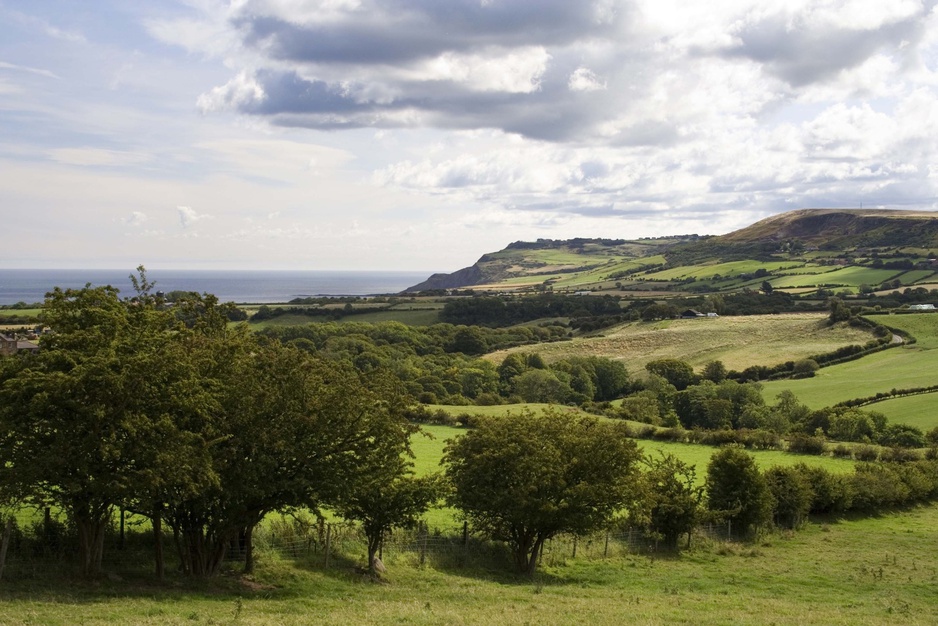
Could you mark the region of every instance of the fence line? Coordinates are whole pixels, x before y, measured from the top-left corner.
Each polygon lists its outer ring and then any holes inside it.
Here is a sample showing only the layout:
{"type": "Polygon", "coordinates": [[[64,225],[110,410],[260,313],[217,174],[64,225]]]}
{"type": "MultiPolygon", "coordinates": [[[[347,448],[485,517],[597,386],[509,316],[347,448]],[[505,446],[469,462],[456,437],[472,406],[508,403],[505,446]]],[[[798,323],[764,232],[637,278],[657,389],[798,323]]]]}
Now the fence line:
{"type": "MultiPolygon", "coordinates": [[[[367,541],[360,526],[351,522],[318,523],[288,522],[286,517],[254,531],[254,552],[261,554],[275,554],[281,558],[302,560],[324,567],[347,567],[350,562],[364,564],[367,551],[367,541]]],[[[394,531],[384,538],[379,554],[382,560],[409,559],[417,565],[437,561],[460,565],[483,559],[509,560],[504,543],[473,536],[467,527],[431,530],[421,523],[416,529],[394,531]]],[[[639,529],[624,528],[607,530],[585,535],[558,535],[546,542],[541,553],[541,562],[550,565],[561,563],[568,559],[598,560],[639,553],[650,553],[666,549],[654,536],[639,529]]],[[[40,569],[51,563],[71,564],[77,552],[73,537],[63,536],[51,541],[23,536],[11,543],[6,560],[9,574],[40,569]]],[[[109,568],[152,568],[153,549],[151,533],[129,533],[123,548],[115,535],[107,540],[103,556],[103,565],[109,568]]],[[[737,539],[728,523],[698,526],[694,531],[690,542],[702,540],[723,541],[737,539]]],[[[175,560],[176,553],[172,535],[167,533],[164,537],[164,550],[168,560],[175,560]]],[[[227,558],[233,562],[244,558],[244,550],[232,545],[227,558]]],[[[686,545],[686,535],[680,545],[686,545]]]]}

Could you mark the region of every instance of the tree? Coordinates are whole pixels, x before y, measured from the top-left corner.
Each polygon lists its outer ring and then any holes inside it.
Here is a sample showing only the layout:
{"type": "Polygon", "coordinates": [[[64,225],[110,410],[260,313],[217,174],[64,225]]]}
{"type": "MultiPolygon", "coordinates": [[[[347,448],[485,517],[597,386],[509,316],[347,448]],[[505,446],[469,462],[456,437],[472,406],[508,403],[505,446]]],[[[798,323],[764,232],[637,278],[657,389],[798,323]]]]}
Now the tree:
{"type": "Polygon", "coordinates": [[[764,294],[769,295],[773,293],[774,289],[772,285],[768,280],[764,280],[761,284],[760,289],[764,294]]]}
{"type": "Polygon", "coordinates": [[[715,383],[719,383],[725,380],[727,375],[727,370],[722,361],[714,360],[705,364],[701,377],[701,378],[715,383]]]}
{"type": "Polygon", "coordinates": [[[446,474],[452,484],[451,505],[459,508],[474,527],[496,539],[509,542],[518,570],[533,575],[544,542],[559,533],[586,533],[601,527],[632,501],[636,494],[637,464],[641,454],[623,424],[602,423],[594,418],[569,416],[549,410],[539,417],[527,412],[519,415],[481,419],[477,428],[448,443],[444,455],[446,474]]]}
{"type": "Polygon", "coordinates": [[[134,301],[123,301],[112,287],[87,287],[77,290],[54,290],[47,295],[41,321],[55,332],[43,339],[40,354],[4,370],[0,393],[0,483],[36,504],[60,506],[78,531],[80,570],[87,575],[100,573],[104,534],[115,506],[143,500],[166,488],[200,490],[211,478],[203,463],[204,455],[173,427],[175,417],[201,415],[210,408],[197,373],[179,339],[184,334],[173,314],[148,292],[151,287],[141,266],[134,301]]]}
{"type": "Polygon", "coordinates": [[[688,465],[673,455],[661,453],[659,458],[646,457],[644,461],[649,469],[644,475],[647,488],[645,503],[647,510],[647,526],[650,531],[660,536],[665,546],[674,549],[681,535],[691,533],[700,518],[703,488],[696,485],[696,474],[694,466],[688,465]]]}
{"type": "Polygon", "coordinates": [[[180,538],[180,555],[185,572],[195,576],[211,576],[218,572],[229,544],[240,538],[245,546],[245,570],[252,568],[252,533],[265,514],[288,507],[305,506],[315,508],[336,503],[360,480],[361,472],[370,467],[370,460],[394,458],[404,450],[413,427],[402,418],[403,399],[391,379],[382,373],[362,374],[345,364],[313,358],[301,351],[275,344],[265,345],[245,333],[222,328],[219,335],[204,338],[204,376],[215,392],[216,409],[209,420],[179,425],[204,441],[217,482],[198,493],[179,498],[171,492],[164,495],[166,519],[180,538]]]}
{"type": "Polygon", "coordinates": [[[848,321],[852,315],[849,307],[839,298],[831,297],[828,303],[830,312],[829,317],[829,322],[832,324],[844,321],[848,321]]]}
{"type": "Polygon", "coordinates": [[[374,472],[368,472],[343,495],[336,508],[343,518],[361,521],[367,540],[367,558],[369,573],[376,578],[378,573],[375,568],[375,558],[383,537],[394,528],[411,527],[442,494],[442,483],[439,476],[434,475],[415,478],[402,464],[398,465],[392,460],[390,464],[375,468],[374,472]]]}
{"type": "Polygon", "coordinates": [[[662,377],[675,387],[679,392],[687,388],[687,387],[696,383],[697,378],[691,365],[681,360],[669,358],[665,358],[652,361],[646,364],[646,370],[651,373],[662,377]]]}
{"type": "Polygon", "coordinates": [[[760,473],[753,457],[742,449],[734,446],[728,446],[715,453],[708,464],[706,483],[709,510],[722,516],[730,522],[735,530],[742,534],[749,534],[757,527],[766,523],[771,519],[773,508],[773,501],[764,476],[760,473]]]}
{"type": "Polygon", "coordinates": [[[768,488],[772,495],[774,503],[774,515],[777,525],[787,528],[795,528],[801,525],[806,518],[810,510],[814,495],[810,482],[807,476],[797,468],[791,466],[787,467],[775,466],[766,471],[765,477],[768,488]]]}

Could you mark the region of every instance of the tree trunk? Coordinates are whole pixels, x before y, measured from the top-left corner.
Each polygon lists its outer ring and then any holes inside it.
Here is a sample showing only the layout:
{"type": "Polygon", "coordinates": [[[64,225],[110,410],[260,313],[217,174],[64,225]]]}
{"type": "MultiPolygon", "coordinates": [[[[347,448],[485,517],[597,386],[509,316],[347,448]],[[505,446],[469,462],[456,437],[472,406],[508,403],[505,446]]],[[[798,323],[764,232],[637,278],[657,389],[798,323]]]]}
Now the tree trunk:
{"type": "Polygon", "coordinates": [[[219,572],[226,553],[228,543],[237,531],[226,533],[220,536],[214,537],[209,533],[205,533],[202,528],[182,529],[182,546],[186,553],[185,558],[189,565],[188,574],[197,577],[211,577],[219,572]]]}
{"type": "Polygon", "coordinates": [[[155,572],[158,580],[162,582],[164,579],[164,561],[162,535],[162,505],[158,503],[154,506],[153,521],[153,530],[155,554],[155,572]]]}
{"type": "Polygon", "coordinates": [[[5,567],[5,562],[8,549],[11,538],[14,519],[12,512],[8,517],[5,525],[2,540],[0,543],[0,580],[2,580],[3,574],[5,567]]]}
{"type": "Polygon", "coordinates": [[[374,578],[378,578],[378,573],[375,567],[375,560],[381,541],[381,537],[383,533],[379,533],[369,534],[367,538],[368,550],[368,568],[370,576],[374,578]]]}
{"type": "Polygon", "coordinates": [[[74,511],[73,517],[78,533],[80,570],[82,575],[89,576],[100,574],[102,570],[103,546],[105,530],[112,514],[112,507],[108,505],[100,508],[94,507],[86,507],[80,511],[74,511]]]}
{"type": "Polygon", "coordinates": [[[253,574],[255,566],[253,551],[253,531],[256,524],[249,524],[244,531],[244,548],[245,552],[244,569],[244,574],[253,574]]]}
{"type": "Polygon", "coordinates": [[[545,539],[545,537],[538,535],[534,543],[527,566],[526,573],[530,576],[534,575],[545,539]]]}

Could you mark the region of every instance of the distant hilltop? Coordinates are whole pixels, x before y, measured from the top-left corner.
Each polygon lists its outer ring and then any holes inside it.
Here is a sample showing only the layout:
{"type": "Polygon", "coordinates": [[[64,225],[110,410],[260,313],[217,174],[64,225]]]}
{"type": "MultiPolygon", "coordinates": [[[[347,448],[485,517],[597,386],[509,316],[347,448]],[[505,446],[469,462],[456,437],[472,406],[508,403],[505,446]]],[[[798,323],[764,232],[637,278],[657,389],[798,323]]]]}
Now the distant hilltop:
{"type": "Polygon", "coordinates": [[[452,273],[436,274],[404,291],[410,293],[422,291],[487,286],[523,288],[551,282],[561,275],[597,271],[615,262],[631,258],[630,276],[645,267],[666,267],[746,259],[766,260],[780,251],[814,249],[828,251],[869,250],[892,248],[918,248],[924,250],[938,250],[938,212],[866,209],[799,209],[775,215],[733,232],[720,236],[682,235],[632,240],[595,238],[578,238],[567,240],[539,239],[533,242],[512,242],[504,250],[483,255],[475,264],[452,273]]]}

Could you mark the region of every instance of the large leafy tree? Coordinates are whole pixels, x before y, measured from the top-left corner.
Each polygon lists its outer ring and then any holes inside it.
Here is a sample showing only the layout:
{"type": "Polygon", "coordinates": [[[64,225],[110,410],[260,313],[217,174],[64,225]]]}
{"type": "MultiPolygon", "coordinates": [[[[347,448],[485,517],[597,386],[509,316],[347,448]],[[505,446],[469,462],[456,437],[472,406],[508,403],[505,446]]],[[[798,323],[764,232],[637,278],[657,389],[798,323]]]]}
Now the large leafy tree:
{"type": "Polygon", "coordinates": [[[194,576],[209,576],[218,572],[230,544],[242,538],[246,549],[246,570],[253,568],[251,541],[253,529],[268,512],[301,505],[317,507],[336,503],[374,459],[403,452],[412,427],[401,417],[402,399],[394,386],[381,374],[364,375],[350,366],[313,357],[293,347],[261,341],[239,329],[213,327],[194,352],[202,355],[199,367],[212,382],[217,411],[208,421],[181,425],[204,441],[217,482],[201,492],[180,498],[169,492],[164,498],[167,521],[180,538],[180,554],[184,569],[194,576]]]}
{"type": "Polygon", "coordinates": [[[520,571],[533,575],[544,542],[559,533],[586,533],[602,527],[636,495],[637,465],[640,455],[636,445],[622,425],[602,423],[593,418],[571,416],[551,411],[539,417],[530,413],[480,420],[477,428],[448,443],[444,456],[446,473],[452,484],[451,504],[460,509],[475,528],[509,544],[520,571]]]}
{"type": "Polygon", "coordinates": [[[104,533],[115,507],[155,493],[171,483],[199,490],[206,475],[198,453],[191,454],[191,442],[180,436],[173,424],[180,414],[199,413],[205,396],[184,350],[177,345],[176,319],[147,292],[149,286],[141,267],[140,292],[134,301],[124,301],[113,287],[87,287],[77,290],[55,290],[47,295],[41,321],[54,332],[43,340],[39,355],[5,366],[0,387],[0,479],[7,489],[38,504],[54,504],[62,508],[78,531],[80,568],[84,574],[95,574],[101,570],[104,533]]]}

